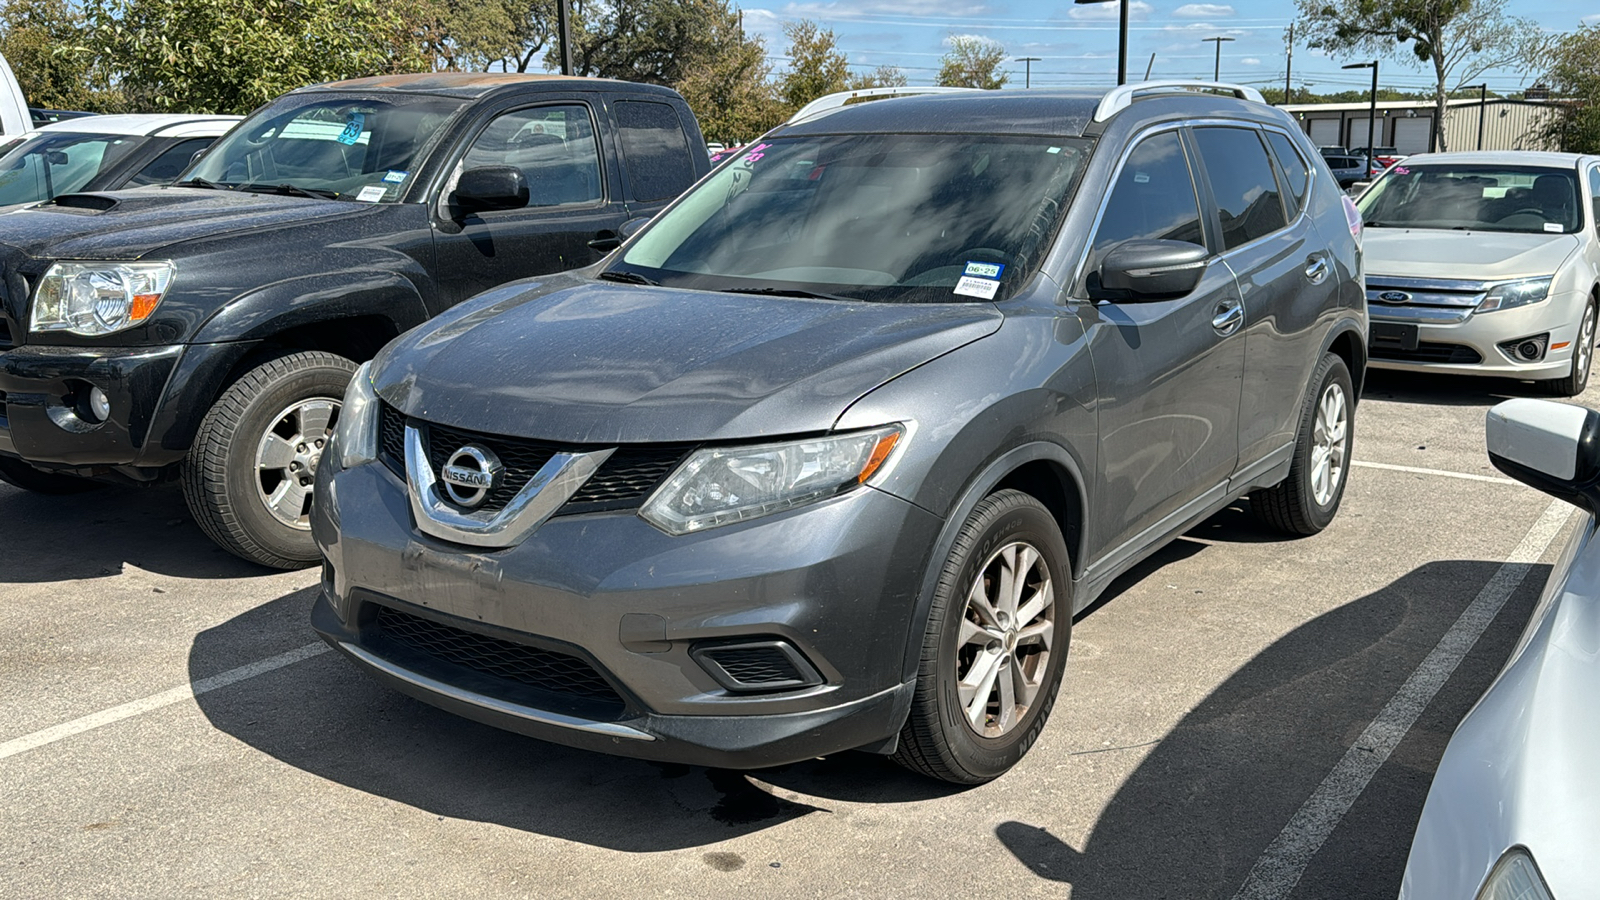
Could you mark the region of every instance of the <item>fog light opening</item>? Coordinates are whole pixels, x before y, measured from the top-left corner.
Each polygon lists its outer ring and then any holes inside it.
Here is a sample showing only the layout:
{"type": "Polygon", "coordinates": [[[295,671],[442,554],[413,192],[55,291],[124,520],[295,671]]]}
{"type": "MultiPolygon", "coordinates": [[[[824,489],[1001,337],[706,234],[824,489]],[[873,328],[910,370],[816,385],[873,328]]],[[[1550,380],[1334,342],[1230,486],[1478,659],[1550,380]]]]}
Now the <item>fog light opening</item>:
{"type": "Polygon", "coordinates": [[[758,639],[732,643],[702,644],[691,647],[690,656],[725,689],[734,692],[768,692],[810,687],[823,683],[823,679],[810,662],[795,646],[782,639],[758,639]]]}
{"type": "Polygon", "coordinates": [[[1514,362],[1527,363],[1538,362],[1544,359],[1550,346],[1549,333],[1511,340],[1498,345],[1501,351],[1514,362]]]}

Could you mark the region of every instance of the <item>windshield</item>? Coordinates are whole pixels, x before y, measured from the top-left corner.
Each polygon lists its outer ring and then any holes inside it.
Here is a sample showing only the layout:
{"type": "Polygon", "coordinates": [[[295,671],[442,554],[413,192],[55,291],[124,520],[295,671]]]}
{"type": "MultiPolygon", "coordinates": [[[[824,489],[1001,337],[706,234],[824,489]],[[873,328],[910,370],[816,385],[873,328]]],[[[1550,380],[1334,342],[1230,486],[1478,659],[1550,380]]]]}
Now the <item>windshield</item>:
{"type": "Polygon", "coordinates": [[[608,275],[708,290],[813,294],[846,299],[899,302],[968,302],[1008,297],[1038,265],[1060,221],[1090,145],[1088,141],[1057,138],[950,135],[855,135],[771,139],[746,149],[738,159],[721,167],[650,225],[608,275]]]}
{"type": "Polygon", "coordinates": [[[61,194],[79,191],[101,172],[109,168],[143,141],[134,136],[62,132],[49,132],[27,139],[0,156],[0,205],[32,203],[50,199],[61,194]]]}
{"type": "Polygon", "coordinates": [[[213,145],[203,157],[178,179],[178,183],[291,193],[310,192],[335,198],[377,202],[396,202],[447,120],[467,101],[396,93],[381,97],[313,94],[288,96],[258,111],[213,145]]]}
{"type": "Polygon", "coordinates": [[[1582,218],[1576,174],[1571,170],[1545,167],[1476,165],[1409,165],[1403,163],[1392,168],[1361,197],[1358,203],[1366,227],[1474,230],[1526,233],[1572,233],[1580,230],[1582,218]]]}

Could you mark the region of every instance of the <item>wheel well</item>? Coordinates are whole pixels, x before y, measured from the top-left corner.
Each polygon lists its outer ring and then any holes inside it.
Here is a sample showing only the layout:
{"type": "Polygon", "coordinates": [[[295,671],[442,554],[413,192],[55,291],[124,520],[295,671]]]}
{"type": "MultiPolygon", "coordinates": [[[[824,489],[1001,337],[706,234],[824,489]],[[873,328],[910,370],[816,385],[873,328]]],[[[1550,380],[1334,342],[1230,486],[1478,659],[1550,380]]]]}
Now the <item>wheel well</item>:
{"type": "Polygon", "coordinates": [[[1034,497],[1047,508],[1059,525],[1070,555],[1074,577],[1078,577],[1082,570],[1083,505],[1078,485],[1072,475],[1061,465],[1044,460],[1037,460],[1023,465],[1009,473],[995,486],[994,490],[1015,489],[1034,497]]]}
{"type": "Polygon", "coordinates": [[[286,351],[319,350],[345,357],[359,363],[370,360],[382,347],[399,334],[397,326],[389,319],[379,316],[360,316],[296,326],[269,336],[257,347],[237,362],[217,388],[219,394],[246,372],[258,365],[265,359],[286,351]]]}
{"type": "Polygon", "coordinates": [[[1365,350],[1353,332],[1346,331],[1338,335],[1329,347],[1329,351],[1337,355],[1344,361],[1351,376],[1354,394],[1357,399],[1361,396],[1364,379],[1366,355],[1365,350]]]}

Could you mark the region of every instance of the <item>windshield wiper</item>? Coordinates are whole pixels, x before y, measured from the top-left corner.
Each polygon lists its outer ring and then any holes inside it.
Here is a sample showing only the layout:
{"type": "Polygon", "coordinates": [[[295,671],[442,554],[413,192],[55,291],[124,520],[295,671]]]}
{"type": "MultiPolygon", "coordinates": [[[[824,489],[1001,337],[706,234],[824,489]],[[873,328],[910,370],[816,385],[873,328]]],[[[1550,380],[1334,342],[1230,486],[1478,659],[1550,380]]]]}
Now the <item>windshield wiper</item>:
{"type": "Polygon", "coordinates": [[[198,177],[192,177],[176,183],[176,186],[190,186],[216,190],[229,190],[232,188],[198,177]]]}
{"type": "Polygon", "coordinates": [[[806,290],[772,287],[739,287],[723,289],[719,292],[728,293],[791,297],[809,299],[820,299],[842,301],[851,301],[851,298],[825,293],[806,290]]]}
{"type": "Polygon", "coordinates": [[[301,196],[316,199],[336,199],[340,196],[340,192],[322,189],[312,189],[300,187],[292,184],[285,183],[274,186],[273,190],[280,194],[301,196]]]}
{"type": "Polygon", "coordinates": [[[659,282],[637,273],[623,271],[610,270],[599,273],[597,278],[615,282],[653,286],[659,286],[659,282]]]}

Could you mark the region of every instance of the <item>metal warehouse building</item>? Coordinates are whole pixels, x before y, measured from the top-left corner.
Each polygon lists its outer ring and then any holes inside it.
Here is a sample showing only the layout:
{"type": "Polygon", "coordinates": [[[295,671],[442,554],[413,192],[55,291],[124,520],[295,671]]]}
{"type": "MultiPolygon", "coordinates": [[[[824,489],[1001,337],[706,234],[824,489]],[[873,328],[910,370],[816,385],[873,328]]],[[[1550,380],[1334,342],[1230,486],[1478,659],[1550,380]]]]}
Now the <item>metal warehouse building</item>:
{"type": "MultiPolygon", "coordinates": [[[[1550,103],[1492,98],[1482,105],[1483,125],[1482,150],[1526,150],[1546,148],[1537,135],[1543,123],[1554,114],[1555,107],[1550,103]]],[[[1299,121],[1314,144],[1321,146],[1359,147],[1367,144],[1369,103],[1336,103],[1332,104],[1293,104],[1282,107],[1299,121]]],[[[1402,155],[1429,151],[1435,111],[1432,101],[1382,101],[1377,104],[1376,145],[1395,147],[1402,155]]],[[[1478,149],[1480,106],[1478,99],[1453,99],[1449,101],[1443,129],[1446,146],[1452,150],[1478,149]]]]}

